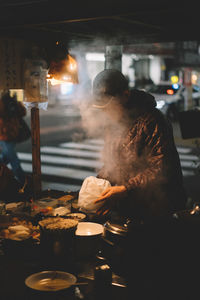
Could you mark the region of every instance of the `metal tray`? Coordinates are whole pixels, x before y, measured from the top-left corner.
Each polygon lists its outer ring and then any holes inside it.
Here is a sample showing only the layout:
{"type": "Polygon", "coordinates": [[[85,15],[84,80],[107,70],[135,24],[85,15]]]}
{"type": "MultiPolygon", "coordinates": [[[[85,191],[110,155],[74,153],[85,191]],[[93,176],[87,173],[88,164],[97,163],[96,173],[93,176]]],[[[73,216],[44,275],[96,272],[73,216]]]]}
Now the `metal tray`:
{"type": "Polygon", "coordinates": [[[66,272],[60,271],[41,271],[43,272],[36,273],[31,275],[25,279],[25,283],[29,288],[40,291],[46,291],[48,292],[57,291],[69,288],[76,283],[77,279],[75,275],[66,272]]]}

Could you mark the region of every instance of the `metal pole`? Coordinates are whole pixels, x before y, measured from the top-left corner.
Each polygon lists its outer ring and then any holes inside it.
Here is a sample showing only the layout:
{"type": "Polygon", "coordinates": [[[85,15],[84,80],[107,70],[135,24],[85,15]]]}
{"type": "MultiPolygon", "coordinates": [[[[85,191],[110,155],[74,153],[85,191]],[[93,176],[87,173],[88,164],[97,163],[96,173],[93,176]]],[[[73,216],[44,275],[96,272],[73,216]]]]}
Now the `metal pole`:
{"type": "Polygon", "coordinates": [[[115,46],[106,46],[105,61],[105,69],[118,69],[116,70],[122,71],[122,53],[123,47],[121,46],[117,46],[113,45],[115,46]]]}
{"type": "Polygon", "coordinates": [[[192,109],[193,107],[192,90],[192,80],[191,82],[192,69],[190,68],[184,68],[184,84],[186,88],[186,93],[185,98],[184,109],[187,110],[192,109]]]}
{"type": "Polygon", "coordinates": [[[32,164],[33,184],[33,200],[37,199],[41,192],[41,167],[40,148],[40,129],[39,112],[39,108],[37,107],[32,107],[31,110],[31,121],[32,141],[32,164]]]}

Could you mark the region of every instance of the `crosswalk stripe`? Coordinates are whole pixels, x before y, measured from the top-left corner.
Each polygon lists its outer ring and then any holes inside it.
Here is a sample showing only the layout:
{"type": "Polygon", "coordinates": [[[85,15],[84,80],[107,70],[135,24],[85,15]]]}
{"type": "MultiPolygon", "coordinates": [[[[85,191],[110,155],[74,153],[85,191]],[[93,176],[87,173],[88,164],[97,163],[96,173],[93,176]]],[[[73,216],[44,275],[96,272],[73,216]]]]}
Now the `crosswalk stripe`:
{"type": "Polygon", "coordinates": [[[69,143],[64,143],[60,144],[61,147],[66,148],[82,149],[92,150],[94,151],[98,151],[102,150],[102,146],[100,145],[89,144],[81,143],[67,142],[69,143]]]}
{"type": "Polygon", "coordinates": [[[87,139],[86,138],[85,143],[96,144],[103,146],[104,144],[104,140],[102,139],[87,139]]]}
{"type": "MultiPolygon", "coordinates": [[[[66,168],[60,167],[56,167],[41,165],[41,173],[45,175],[49,175],[61,177],[66,178],[70,178],[74,179],[83,180],[87,177],[90,176],[96,176],[97,174],[97,173],[90,171],[85,171],[80,169],[66,168]]],[[[22,162],[21,165],[25,172],[27,172],[31,173],[32,171],[32,164],[30,163],[26,163],[22,162]]]]}
{"type": "Polygon", "coordinates": [[[192,161],[190,160],[194,161],[198,161],[199,160],[198,156],[194,155],[190,155],[180,154],[179,156],[180,160],[187,160],[192,161]]]}
{"type": "Polygon", "coordinates": [[[95,152],[83,150],[69,149],[54,147],[49,147],[45,146],[40,148],[41,152],[46,153],[56,154],[67,155],[82,157],[93,158],[99,159],[101,156],[102,155],[98,152],[95,152]]]}
{"type": "Polygon", "coordinates": [[[181,147],[177,147],[177,151],[180,153],[187,154],[185,153],[190,153],[191,151],[191,149],[189,148],[181,147]]]}
{"type": "Polygon", "coordinates": [[[46,189],[56,190],[65,191],[63,192],[68,191],[68,192],[71,191],[76,191],[80,190],[80,185],[65,184],[53,182],[42,181],[42,190],[48,190],[46,189]]]}
{"type": "MultiPolygon", "coordinates": [[[[67,179],[82,182],[87,176],[95,176],[98,174],[94,171],[101,168],[102,164],[100,160],[101,156],[101,152],[104,142],[100,139],[88,139],[81,142],[72,142],[62,143],[55,147],[51,147],[47,146],[41,147],[41,172],[44,177],[44,181],[42,181],[42,189],[53,189],[65,191],[68,190],[75,191],[79,190],[81,186],[77,184],[68,184],[67,179]],[[55,181],[55,177],[60,178],[66,179],[66,183],[45,181],[45,175],[52,176],[52,181],[55,181]],[[83,170],[82,168],[91,168],[91,171],[87,170],[83,170]]],[[[190,148],[182,147],[177,147],[181,163],[182,171],[184,177],[190,176],[194,176],[196,167],[195,162],[199,162],[199,158],[197,155],[193,155],[190,148]]],[[[18,155],[21,161],[22,168],[27,172],[32,173],[32,153],[27,153],[19,152],[18,155]]]]}
{"type": "Polygon", "coordinates": [[[193,162],[189,161],[181,161],[181,167],[184,168],[196,169],[196,166],[193,162]]]}
{"type": "MultiPolygon", "coordinates": [[[[96,151],[101,151],[102,147],[102,142],[98,143],[98,140],[94,141],[90,140],[88,146],[85,142],[83,143],[65,143],[61,144],[57,147],[41,147],[41,172],[43,176],[48,175],[54,177],[59,177],[81,181],[83,181],[86,177],[91,176],[96,176],[96,172],[85,171],[78,169],[73,170],[73,166],[80,167],[88,167],[94,169],[99,169],[102,165],[99,159],[101,154],[96,151]],[[55,167],[56,164],[63,165],[69,165],[72,167],[55,167]],[[49,163],[53,166],[46,166],[45,163],[49,163]],[[64,145],[64,151],[61,150],[64,145]],[[44,154],[45,153],[53,154],[52,155],[44,154]],[[68,154],[68,157],[63,156],[68,154]],[[74,157],[70,157],[71,154],[74,157]],[[92,160],[87,158],[91,158],[92,156],[92,160]],[[65,149],[65,147],[68,148],[70,149],[65,149]],[[78,158],[81,156],[83,158],[78,158]]],[[[47,181],[42,181],[42,189],[52,189],[66,191],[66,190],[75,191],[80,190],[81,186],[82,185],[55,182],[47,181]]],[[[26,172],[32,172],[32,153],[25,153],[19,152],[18,155],[21,161],[22,161],[21,165],[26,172]]]]}
{"type": "MultiPolygon", "coordinates": [[[[102,165],[103,164],[99,161],[93,161],[85,159],[77,158],[62,157],[56,156],[45,155],[41,155],[41,162],[44,163],[59,164],[66,165],[70,165],[84,167],[88,167],[96,169],[101,167],[102,165]]],[[[32,161],[32,154],[30,153],[23,153],[19,152],[18,155],[19,159],[25,161],[32,161]]]]}
{"type": "Polygon", "coordinates": [[[184,170],[182,170],[183,177],[187,177],[194,176],[194,171],[184,170]]]}

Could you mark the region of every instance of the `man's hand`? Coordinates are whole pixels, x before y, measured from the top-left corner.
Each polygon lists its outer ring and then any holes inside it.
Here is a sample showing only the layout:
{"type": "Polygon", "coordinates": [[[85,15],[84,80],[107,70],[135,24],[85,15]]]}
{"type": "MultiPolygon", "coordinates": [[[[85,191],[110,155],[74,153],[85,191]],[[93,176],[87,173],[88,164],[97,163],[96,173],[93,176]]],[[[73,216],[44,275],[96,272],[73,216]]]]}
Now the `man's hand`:
{"type": "Polygon", "coordinates": [[[127,191],[125,186],[111,186],[103,192],[99,198],[94,201],[95,205],[97,203],[102,203],[102,206],[98,209],[96,213],[99,215],[105,215],[107,214],[114,208],[117,203],[117,201],[121,199],[122,198],[127,196],[127,191]]]}

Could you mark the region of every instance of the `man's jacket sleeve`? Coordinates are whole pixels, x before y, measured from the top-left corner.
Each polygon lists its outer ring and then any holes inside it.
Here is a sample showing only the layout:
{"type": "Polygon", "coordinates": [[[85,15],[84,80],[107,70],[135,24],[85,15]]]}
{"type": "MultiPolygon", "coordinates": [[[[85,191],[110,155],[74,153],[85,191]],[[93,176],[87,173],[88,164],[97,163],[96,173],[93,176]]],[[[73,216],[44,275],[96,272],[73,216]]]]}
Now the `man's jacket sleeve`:
{"type": "Polygon", "coordinates": [[[167,141],[164,137],[162,132],[160,129],[158,123],[152,122],[144,127],[141,123],[140,133],[139,135],[144,146],[147,150],[145,156],[145,162],[146,168],[144,169],[135,176],[129,179],[128,183],[126,185],[126,189],[131,190],[137,188],[144,188],[150,184],[164,183],[166,179],[163,172],[164,160],[165,151],[167,141]]]}

